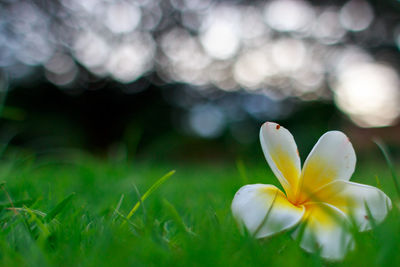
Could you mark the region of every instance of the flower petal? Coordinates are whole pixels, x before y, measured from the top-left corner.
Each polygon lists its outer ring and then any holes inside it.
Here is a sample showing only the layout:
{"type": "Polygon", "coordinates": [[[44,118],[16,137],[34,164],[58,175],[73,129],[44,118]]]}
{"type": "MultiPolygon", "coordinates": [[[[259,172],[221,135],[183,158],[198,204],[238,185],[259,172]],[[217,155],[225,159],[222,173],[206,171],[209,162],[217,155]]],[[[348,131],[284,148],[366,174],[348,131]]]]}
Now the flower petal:
{"type": "Polygon", "coordinates": [[[272,185],[256,184],[243,186],[236,194],[231,205],[233,215],[239,223],[243,223],[249,232],[253,235],[258,238],[266,237],[290,228],[296,225],[301,219],[305,211],[304,207],[299,207],[295,206],[289,202],[284,194],[279,189],[272,185]]]}
{"type": "Polygon", "coordinates": [[[355,168],[356,158],[354,150],[349,140],[346,135],[339,131],[330,131],[321,136],[321,137],[310,153],[305,162],[303,168],[299,184],[299,189],[297,197],[297,202],[300,203],[304,202],[309,196],[311,194],[323,186],[335,180],[349,180],[355,168]]]}
{"type": "Polygon", "coordinates": [[[354,219],[360,231],[363,231],[371,229],[371,224],[375,223],[377,224],[383,221],[392,206],[391,201],[387,195],[376,187],[347,181],[342,181],[338,180],[327,185],[320,189],[314,196],[319,200],[328,203],[338,208],[346,214],[354,219]],[[367,209],[368,206],[369,212],[367,209]]]}
{"type": "Polygon", "coordinates": [[[275,175],[279,180],[285,191],[289,199],[293,199],[299,180],[301,169],[300,160],[296,144],[292,135],[288,130],[278,124],[271,122],[265,122],[260,129],[260,140],[263,152],[268,163],[275,175]]]}
{"type": "Polygon", "coordinates": [[[305,224],[301,224],[299,228],[294,232],[295,238],[301,237],[300,244],[302,248],[309,252],[315,252],[319,251],[321,256],[328,259],[337,260],[342,259],[348,250],[353,247],[353,239],[350,231],[348,219],[345,214],[338,209],[330,205],[323,203],[308,203],[305,205],[306,211],[303,221],[305,224]]]}

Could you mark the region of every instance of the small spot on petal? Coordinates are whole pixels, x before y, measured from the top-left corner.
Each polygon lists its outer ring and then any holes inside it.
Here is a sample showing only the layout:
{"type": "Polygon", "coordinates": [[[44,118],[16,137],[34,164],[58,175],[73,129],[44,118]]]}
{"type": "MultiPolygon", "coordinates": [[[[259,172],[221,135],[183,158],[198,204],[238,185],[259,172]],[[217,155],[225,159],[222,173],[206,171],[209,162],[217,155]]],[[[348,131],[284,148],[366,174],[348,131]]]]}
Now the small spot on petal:
{"type": "Polygon", "coordinates": [[[367,220],[369,220],[369,216],[367,215],[366,215],[363,217],[367,220]]]}
{"type": "Polygon", "coordinates": [[[276,126],[277,131],[278,129],[279,131],[280,126],[278,123],[276,126]]]}

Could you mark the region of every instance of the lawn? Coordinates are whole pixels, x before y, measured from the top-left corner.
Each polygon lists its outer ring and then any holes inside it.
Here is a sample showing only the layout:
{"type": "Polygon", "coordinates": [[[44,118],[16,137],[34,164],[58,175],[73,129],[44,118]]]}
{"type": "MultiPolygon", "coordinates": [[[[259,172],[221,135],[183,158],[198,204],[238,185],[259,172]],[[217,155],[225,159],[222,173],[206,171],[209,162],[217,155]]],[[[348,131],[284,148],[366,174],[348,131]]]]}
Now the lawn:
{"type": "Polygon", "coordinates": [[[0,192],[0,236],[0,266],[299,266],[400,266],[400,215],[397,196],[387,167],[382,160],[365,160],[358,165],[352,180],[380,187],[391,197],[394,205],[387,219],[371,231],[356,235],[356,249],[348,254],[342,262],[326,262],[317,255],[304,252],[288,232],[262,240],[258,240],[240,233],[231,215],[230,205],[235,192],[245,183],[270,183],[280,186],[265,162],[246,160],[237,162],[228,160],[209,162],[159,162],[155,160],[117,161],[97,158],[80,152],[65,151],[61,153],[37,156],[23,151],[11,151],[1,158],[0,169],[1,180],[6,182],[0,192]],[[171,170],[177,171],[147,197],[127,221],[127,216],[136,203],[156,181],[171,170]],[[11,198],[15,209],[10,203],[11,198]]]}

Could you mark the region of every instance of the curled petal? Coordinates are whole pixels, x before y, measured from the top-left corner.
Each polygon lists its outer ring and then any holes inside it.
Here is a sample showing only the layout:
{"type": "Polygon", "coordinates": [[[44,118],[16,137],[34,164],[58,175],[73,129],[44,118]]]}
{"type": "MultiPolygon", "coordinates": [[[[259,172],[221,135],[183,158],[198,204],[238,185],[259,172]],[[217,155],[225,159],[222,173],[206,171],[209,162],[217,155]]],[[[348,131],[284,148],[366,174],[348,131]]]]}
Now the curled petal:
{"type": "Polygon", "coordinates": [[[297,194],[297,202],[301,203],[307,200],[311,194],[323,186],[335,180],[349,180],[355,168],[356,160],[356,156],[353,148],[349,140],[346,135],[339,131],[330,131],[321,136],[321,137],[310,153],[305,162],[303,168],[299,184],[299,190],[297,194]]]}
{"type": "Polygon", "coordinates": [[[387,195],[376,187],[347,181],[341,181],[337,180],[323,187],[315,194],[315,198],[330,204],[338,208],[349,216],[353,218],[360,231],[370,230],[373,223],[377,224],[383,221],[392,206],[391,201],[387,195]]]}
{"type": "Polygon", "coordinates": [[[255,184],[243,186],[236,194],[231,205],[233,215],[238,222],[244,225],[251,234],[258,238],[266,237],[290,228],[299,223],[305,211],[303,206],[299,207],[295,206],[289,202],[283,192],[274,186],[271,185],[255,184]]]}
{"type": "Polygon", "coordinates": [[[345,214],[338,209],[330,205],[322,203],[309,203],[305,205],[306,211],[303,222],[294,233],[295,238],[300,238],[300,244],[302,248],[309,252],[319,252],[322,257],[333,260],[339,260],[343,258],[348,250],[353,247],[353,239],[349,229],[349,222],[345,214]]]}
{"type": "Polygon", "coordinates": [[[289,199],[293,199],[298,183],[301,171],[300,160],[296,144],[292,135],[288,130],[278,124],[271,122],[267,122],[262,125],[260,132],[260,140],[263,152],[268,163],[275,175],[279,180],[285,191],[289,199]]]}

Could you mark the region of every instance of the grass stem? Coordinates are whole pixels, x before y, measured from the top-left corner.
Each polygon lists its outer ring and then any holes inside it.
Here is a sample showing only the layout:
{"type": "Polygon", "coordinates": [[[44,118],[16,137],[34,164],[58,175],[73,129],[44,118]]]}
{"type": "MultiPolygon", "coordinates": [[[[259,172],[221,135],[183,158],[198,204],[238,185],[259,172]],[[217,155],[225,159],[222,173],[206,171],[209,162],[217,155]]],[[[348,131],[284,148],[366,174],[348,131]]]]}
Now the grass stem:
{"type": "Polygon", "coordinates": [[[396,173],[394,167],[394,166],[390,157],[390,155],[385,145],[379,140],[374,140],[374,142],[378,147],[382,153],[388,166],[391,173],[392,178],[397,192],[398,197],[400,198],[400,188],[396,173]]]}

